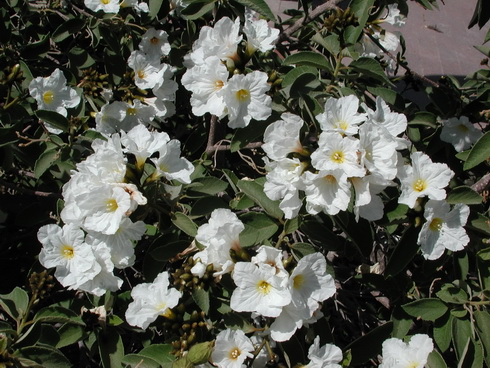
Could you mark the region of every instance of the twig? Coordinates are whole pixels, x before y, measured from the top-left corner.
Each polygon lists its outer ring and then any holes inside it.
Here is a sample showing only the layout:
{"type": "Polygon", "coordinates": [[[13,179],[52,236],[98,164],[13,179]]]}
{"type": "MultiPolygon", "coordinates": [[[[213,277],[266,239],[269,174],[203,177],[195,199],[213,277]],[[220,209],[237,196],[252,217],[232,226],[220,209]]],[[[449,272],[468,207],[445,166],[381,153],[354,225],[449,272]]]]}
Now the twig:
{"type": "Polygon", "coordinates": [[[290,38],[291,35],[303,26],[312,21],[323,13],[330,9],[336,8],[334,7],[343,0],[329,0],[314,9],[307,15],[297,20],[294,24],[289,27],[281,34],[276,43],[279,43],[286,39],[290,38]]]}
{"type": "MultiPolygon", "coordinates": [[[[11,189],[18,192],[23,194],[36,196],[40,197],[51,198],[62,198],[61,194],[57,193],[40,191],[24,188],[14,184],[6,182],[5,181],[0,179],[0,192],[4,192],[5,187],[6,188],[11,189]]],[[[8,191],[6,192],[10,194],[8,191]]],[[[14,194],[16,193],[11,193],[14,194]]]]}
{"type": "MultiPolygon", "coordinates": [[[[217,144],[210,146],[209,145],[206,149],[206,153],[210,154],[215,152],[218,151],[224,151],[231,150],[231,145],[226,145],[220,144],[220,142],[217,143],[217,144]]],[[[248,144],[241,148],[242,149],[253,149],[261,147],[262,143],[264,142],[253,142],[248,144]]]]}

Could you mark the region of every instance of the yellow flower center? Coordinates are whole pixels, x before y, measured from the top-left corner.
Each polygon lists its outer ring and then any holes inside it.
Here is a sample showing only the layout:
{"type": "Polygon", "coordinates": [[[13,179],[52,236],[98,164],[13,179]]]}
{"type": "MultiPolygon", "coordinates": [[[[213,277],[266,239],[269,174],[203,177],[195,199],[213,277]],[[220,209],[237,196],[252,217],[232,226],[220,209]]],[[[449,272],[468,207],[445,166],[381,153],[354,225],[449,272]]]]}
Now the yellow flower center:
{"type": "Polygon", "coordinates": [[[467,133],[469,130],[467,126],[463,124],[459,124],[461,125],[457,125],[459,126],[457,127],[459,131],[463,133],[467,133]]]}
{"type": "Polygon", "coordinates": [[[417,368],[419,365],[419,363],[415,362],[410,362],[408,366],[406,367],[409,368],[417,368]]]}
{"type": "Polygon", "coordinates": [[[335,151],[331,156],[331,158],[335,163],[340,164],[344,162],[344,153],[341,151],[335,151]]]}
{"type": "Polygon", "coordinates": [[[144,70],[138,70],[137,75],[140,79],[144,79],[145,78],[145,74],[144,70]]]}
{"type": "Polygon", "coordinates": [[[427,188],[427,184],[425,180],[421,179],[417,179],[413,184],[413,189],[418,192],[421,192],[427,188]]]}
{"type": "Polygon", "coordinates": [[[44,103],[49,105],[50,104],[52,103],[54,99],[54,95],[53,91],[49,90],[50,91],[46,91],[43,95],[43,99],[44,103]]]}
{"type": "Polygon", "coordinates": [[[105,5],[109,4],[110,2],[110,0],[101,0],[101,3],[105,5]]]}
{"type": "Polygon", "coordinates": [[[346,121],[342,120],[340,120],[337,124],[337,126],[341,129],[345,131],[345,129],[346,131],[349,125],[346,121]]]}
{"type": "Polygon", "coordinates": [[[233,360],[237,360],[241,353],[240,349],[238,347],[234,347],[229,353],[229,358],[233,360]]]}
{"type": "Polygon", "coordinates": [[[257,288],[259,292],[265,295],[269,293],[271,288],[271,285],[267,282],[265,280],[261,280],[257,285],[257,288]]]}
{"type": "Polygon", "coordinates": [[[155,309],[158,311],[164,310],[164,314],[163,312],[162,315],[165,315],[166,304],[165,302],[161,302],[161,303],[155,306],[155,309]]]}
{"type": "Polygon", "coordinates": [[[441,218],[434,218],[429,225],[429,228],[433,231],[440,231],[444,222],[441,218]]]}
{"type": "Polygon", "coordinates": [[[217,80],[217,82],[216,80],[214,84],[215,86],[215,90],[219,90],[224,86],[224,82],[221,80],[217,80]]]}
{"type": "Polygon", "coordinates": [[[240,90],[236,92],[236,97],[238,100],[243,102],[244,101],[248,100],[250,97],[250,93],[248,90],[244,89],[240,89],[240,90]]]}
{"type": "Polygon", "coordinates": [[[113,198],[111,199],[109,199],[106,203],[107,210],[110,212],[115,212],[117,210],[118,206],[117,201],[113,198]]]}
{"type": "Polygon", "coordinates": [[[133,108],[128,108],[126,111],[127,115],[132,116],[136,116],[137,114],[137,109],[133,108]]]}
{"type": "Polygon", "coordinates": [[[68,245],[63,245],[61,249],[61,252],[62,256],[68,259],[72,259],[73,258],[75,254],[74,253],[74,249],[72,246],[68,245]]]}
{"type": "Polygon", "coordinates": [[[157,37],[153,37],[150,39],[150,43],[154,45],[157,45],[159,43],[159,39],[157,37]]]}
{"type": "Polygon", "coordinates": [[[298,274],[300,275],[295,276],[293,280],[293,286],[295,289],[299,289],[304,284],[305,280],[303,275],[302,274],[298,274]]]}

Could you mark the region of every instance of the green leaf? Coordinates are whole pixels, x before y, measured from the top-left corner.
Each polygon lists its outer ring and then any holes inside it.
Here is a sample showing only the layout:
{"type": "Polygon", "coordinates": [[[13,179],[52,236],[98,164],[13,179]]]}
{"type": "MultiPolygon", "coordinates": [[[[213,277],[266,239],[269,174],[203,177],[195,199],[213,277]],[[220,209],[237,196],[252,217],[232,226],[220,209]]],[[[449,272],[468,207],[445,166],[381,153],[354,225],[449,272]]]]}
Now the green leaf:
{"type": "Polygon", "coordinates": [[[434,321],[441,317],[447,312],[448,308],[443,302],[436,298],[424,298],[409,303],[401,306],[409,315],[418,318],[420,318],[426,321],[434,321]]]}
{"type": "MultiPolygon", "coordinates": [[[[176,241],[162,244],[164,245],[157,246],[149,251],[149,255],[156,261],[166,261],[176,256],[180,252],[187,248],[190,244],[189,241],[181,240],[183,241],[176,241]]],[[[165,241],[165,235],[158,239],[165,241]]]]}
{"type": "Polygon", "coordinates": [[[201,193],[212,195],[215,195],[221,192],[225,191],[228,186],[228,183],[212,176],[200,178],[194,180],[190,186],[188,187],[190,191],[201,193]]]}
{"type": "Polygon", "coordinates": [[[282,87],[284,88],[293,84],[298,78],[304,74],[309,74],[316,78],[318,77],[318,71],[317,69],[310,66],[300,66],[293,69],[286,74],[283,78],[282,83],[282,87]]]}
{"type": "Polygon", "coordinates": [[[446,313],[444,316],[438,319],[434,323],[433,334],[435,342],[441,351],[444,352],[450,347],[451,341],[452,320],[454,318],[451,313],[446,313]]]}
{"type": "Polygon", "coordinates": [[[113,329],[105,331],[98,334],[98,338],[99,352],[103,368],[121,367],[124,356],[124,346],[121,337],[117,331],[113,329]]]}
{"type": "Polygon", "coordinates": [[[24,315],[27,311],[28,306],[29,302],[29,297],[26,291],[16,286],[9,294],[0,295],[0,305],[4,311],[8,314],[15,320],[20,320],[24,315]]]}
{"type": "Polygon", "coordinates": [[[443,301],[447,303],[460,304],[465,304],[468,300],[468,296],[466,292],[462,289],[451,284],[444,284],[440,291],[435,294],[443,301]]]}
{"type": "Polygon", "coordinates": [[[319,53],[307,51],[302,51],[291,55],[287,57],[283,60],[283,65],[293,65],[291,64],[310,66],[326,70],[332,70],[332,66],[331,66],[329,61],[325,57],[325,56],[319,53]]]}
{"type": "Polygon", "coordinates": [[[184,9],[182,9],[181,13],[184,19],[191,20],[195,20],[201,18],[205,14],[213,10],[215,5],[216,0],[205,0],[201,1],[193,1],[188,4],[184,9]]]}
{"type": "Polygon", "coordinates": [[[155,18],[159,12],[162,6],[163,2],[163,0],[149,0],[149,15],[151,18],[155,18]]]}
{"type": "Polygon", "coordinates": [[[37,110],[36,112],[35,110],[35,115],[41,120],[49,124],[55,128],[62,130],[64,132],[68,132],[69,130],[69,123],[66,117],[65,117],[58,113],[54,111],[42,110],[37,110]]]}
{"type": "Polygon", "coordinates": [[[479,51],[484,55],[487,57],[490,57],[490,47],[486,46],[484,46],[474,45],[473,47],[479,51]]]}
{"type": "Polygon", "coordinates": [[[467,186],[460,186],[451,190],[447,197],[446,201],[451,204],[456,204],[461,203],[470,205],[473,204],[480,204],[483,199],[478,193],[467,186]]]}
{"type": "Polygon", "coordinates": [[[190,211],[190,216],[201,216],[209,214],[214,210],[220,208],[228,208],[228,206],[221,198],[217,197],[204,197],[198,199],[194,204],[190,211]]]}
{"type": "Polygon", "coordinates": [[[237,183],[237,187],[242,191],[249,197],[257,204],[263,208],[267,213],[273,217],[280,219],[283,217],[283,213],[279,207],[279,201],[273,201],[268,198],[264,193],[263,184],[259,183],[257,180],[253,181],[249,180],[239,180],[237,183]]]}
{"type": "Polygon", "coordinates": [[[58,150],[54,149],[52,150],[48,150],[42,153],[36,161],[34,169],[34,173],[37,179],[38,178],[39,179],[54,163],[59,157],[59,153],[58,150]]]}
{"type": "Polygon", "coordinates": [[[352,44],[357,41],[363,30],[369,17],[370,13],[375,1],[373,0],[352,0],[349,6],[351,10],[357,18],[359,25],[352,30],[350,36],[348,37],[352,44]]]}
{"type": "Polygon", "coordinates": [[[390,257],[387,265],[385,271],[385,275],[389,275],[394,276],[403,271],[417,253],[419,249],[417,242],[418,237],[419,229],[413,227],[409,227],[403,234],[398,244],[393,252],[390,257]]]}
{"type": "Polygon", "coordinates": [[[54,42],[57,43],[62,41],[66,39],[72,35],[80,31],[85,25],[85,20],[76,18],[72,18],[74,19],[69,19],[61,24],[53,33],[51,37],[54,42]]]}
{"type": "Polygon", "coordinates": [[[381,353],[383,341],[390,337],[393,327],[393,322],[387,322],[387,323],[380,325],[354,341],[345,348],[346,351],[350,349],[352,354],[352,360],[351,365],[354,366],[364,363],[375,357],[381,353]]]}
{"type": "Polygon", "coordinates": [[[9,335],[13,335],[15,336],[17,334],[10,324],[2,321],[0,321],[0,333],[6,334],[9,335]]]}
{"type": "Polygon", "coordinates": [[[436,129],[434,128],[437,128],[436,120],[437,122],[437,117],[433,114],[429,112],[416,112],[414,116],[408,123],[408,125],[410,125],[427,126],[436,129]]]}
{"type": "Polygon", "coordinates": [[[276,19],[274,14],[268,5],[266,1],[262,0],[236,0],[236,1],[245,6],[254,10],[259,13],[265,17],[269,20],[275,21],[276,19]]]}
{"type": "Polygon", "coordinates": [[[413,323],[412,318],[405,312],[402,310],[401,306],[397,305],[394,310],[392,314],[391,320],[393,321],[393,330],[392,335],[393,337],[401,339],[406,336],[410,329],[413,323]]]}
{"type": "Polygon", "coordinates": [[[316,253],[316,250],[312,244],[299,242],[292,245],[291,246],[291,250],[292,248],[293,252],[299,254],[300,258],[310,254],[316,253]]]}
{"type": "Polygon", "coordinates": [[[397,92],[387,88],[383,87],[372,87],[368,86],[367,88],[369,92],[370,92],[374,95],[380,97],[387,103],[396,107],[400,109],[404,109],[404,100],[402,96],[398,93],[397,92]]]}
{"type": "Polygon", "coordinates": [[[341,47],[339,39],[339,36],[336,34],[331,34],[324,38],[320,33],[316,33],[311,39],[313,41],[317,43],[323,47],[333,55],[338,55],[341,51],[341,47]]]}
{"type": "Polygon", "coordinates": [[[85,326],[85,324],[82,320],[76,313],[69,309],[58,306],[50,306],[42,309],[37,312],[33,319],[34,322],[55,323],[70,323],[75,324],[81,326],[85,326]]]}
{"type": "Polygon", "coordinates": [[[480,214],[479,213],[477,218],[471,221],[471,226],[483,232],[488,235],[490,235],[490,219],[487,217],[480,214]]]}
{"type": "Polygon", "coordinates": [[[248,333],[255,332],[256,328],[249,322],[249,319],[238,313],[232,312],[223,315],[223,321],[226,327],[232,329],[241,329],[244,333],[248,333]]]}
{"type": "Polygon", "coordinates": [[[447,366],[443,358],[437,350],[434,350],[429,354],[426,366],[428,368],[447,368],[447,366]]]}
{"type": "Polygon", "coordinates": [[[72,366],[69,360],[58,350],[54,348],[47,346],[31,346],[18,349],[13,355],[20,358],[25,358],[34,361],[38,363],[43,367],[56,368],[64,368],[72,366]]]}
{"type": "Polygon", "coordinates": [[[173,347],[169,344],[152,344],[142,349],[138,354],[138,355],[150,358],[157,362],[162,366],[166,364],[175,361],[175,357],[172,353],[173,347]]]}
{"type": "Polygon", "coordinates": [[[198,343],[192,346],[189,350],[187,357],[191,363],[196,364],[202,364],[206,363],[209,359],[213,350],[214,342],[205,341],[207,342],[198,343]]]}
{"type": "Polygon", "coordinates": [[[261,141],[264,132],[267,126],[263,121],[258,121],[252,120],[248,126],[244,128],[240,129],[236,129],[231,141],[231,146],[230,148],[231,152],[237,152],[248,144],[257,141],[261,141]]]}
{"type": "Polygon", "coordinates": [[[186,215],[181,212],[177,212],[175,213],[174,213],[171,219],[172,223],[181,230],[185,232],[188,236],[195,237],[197,233],[197,225],[186,215]]]}
{"type": "Polygon", "coordinates": [[[245,229],[241,232],[239,236],[240,242],[240,247],[248,247],[254,245],[261,244],[265,240],[271,237],[275,234],[278,229],[278,225],[268,216],[264,214],[260,213],[251,212],[240,216],[240,220],[244,223],[245,229]]]}
{"type": "Polygon", "coordinates": [[[490,328],[489,330],[490,322],[490,312],[483,310],[477,310],[475,309],[473,314],[476,324],[476,330],[484,349],[487,353],[485,357],[487,365],[490,366],[490,328]]]}
{"type": "Polygon", "coordinates": [[[76,343],[76,342],[84,340],[86,336],[85,328],[79,325],[75,325],[71,323],[66,323],[59,328],[58,331],[60,338],[59,342],[56,344],[56,348],[62,348],[69,345],[76,343]]]}
{"type": "Polygon", "coordinates": [[[294,232],[299,229],[300,221],[300,217],[298,216],[292,219],[287,219],[284,224],[284,233],[286,234],[290,234],[294,232]]]}
{"type": "Polygon", "coordinates": [[[377,80],[388,84],[392,84],[382,67],[378,61],[374,59],[366,57],[360,57],[360,58],[350,63],[349,67],[360,73],[377,80]]]}
{"type": "Polygon", "coordinates": [[[192,293],[192,297],[200,309],[208,315],[210,304],[209,292],[206,291],[201,288],[195,288],[192,293]]]}
{"type": "Polygon", "coordinates": [[[124,368],[128,366],[132,368],[160,368],[161,366],[157,361],[151,358],[143,356],[139,354],[128,354],[123,357],[122,362],[124,364],[124,368]]]}
{"type": "Polygon", "coordinates": [[[487,132],[475,143],[470,152],[466,161],[463,166],[464,170],[468,170],[487,160],[490,156],[490,132],[487,132]]]}

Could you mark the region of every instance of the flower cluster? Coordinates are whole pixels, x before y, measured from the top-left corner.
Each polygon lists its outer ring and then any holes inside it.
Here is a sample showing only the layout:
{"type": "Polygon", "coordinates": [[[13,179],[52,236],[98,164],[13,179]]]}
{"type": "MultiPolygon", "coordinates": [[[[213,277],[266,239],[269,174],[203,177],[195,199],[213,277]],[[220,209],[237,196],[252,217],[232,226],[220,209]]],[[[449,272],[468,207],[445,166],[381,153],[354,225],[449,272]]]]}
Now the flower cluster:
{"type": "MultiPolygon", "coordinates": [[[[191,101],[192,111],[195,115],[200,116],[209,113],[221,118],[228,117],[228,126],[232,128],[242,128],[247,126],[252,119],[259,120],[266,120],[271,114],[271,98],[266,93],[270,88],[267,74],[260,71],[253,71],[247,74],[234,74],[230,78],[230,70],[234,70],[235,64],[240,61],[239,51],[238,47],[244,37],[240,33],[240,19],[238,18],[234,21],[227,17],[223,17],[212,27],[205,26],[201,29],[198,40],[194,44],[192,50],[187,56],[186,64],[188,68],[182,79],[183,87],[192,92],[191,101]]],[[[243,31],[247,38],[247,50],[250,55],[257,50],[264,52],[272,49],[279,32],[278,30],[269,28],[265,20],[254,20],[248,16],[243,31]]]]}
{"type": "Polygon", "coordinates": [[[397,338],[391,338],[384,341],[382,345],[382,350],[383,362],[378,366],[381,368],[406,368],[404,367],[423,368],[427,363],[428,357],[434,348],[433,341],[428,335],[422,334],[417,334],[412,336],[408,344],[397,338]]]}
{"type": "Polygon", "coordinates": [[[370,220],[380,219],[383,215],[383,204],[378,195],[387,186],[394,185],[393,181],[397,175],[399,157],[397,151],[406,148],[405,140],[398,136],[406,130],[407,122],[405,115],[392,112],[381,98],[376,99],[376,112],[364,105],[364,113],[359,112],[359,99],[352,95],[338,99],[330,98],[325,103],[325,112],[316,116],[321,128],[321,133],[318,138],[318,146],[312,153],[310,147],[302,147],[300,135],[304,122],[298,117],[288,113],[282,114],[282,119],[268,126],[264,134],[264,143],[263,148],[267,155],[266,162],[268,170],[264,190],[269,199],[281,201],[279,206],[289,220],[297,216],[303,204],[301,192],[304,192],[307,213],[316,214],[322,211],[333,216],[341,211],[345,211],[350,203],[353,189],[355,193],[354,210],[356,215],[370,220]]]}
{"type": "Polygon", "coordinates": [[[180,141],[170,139],[166,133],[149,132],[144,126],[138,125],[127,133],[113,134],[108,140],[96,139],[91,146],[95,152],[77,166],[77,170],[73,172],[71,178],[63,187],[63,194],[65,205],[61,213],[61,218],[65,224],[62,229],[57,225],[45,225],[38,231],[38,239],[44,245],[39,258],[44,267],[56,267],[55,275],[62,285],[71,289],[77,289],[100,295],[109,290],[114,291],[120,288],[123,281],[113,274],[114,268],[120,269],[132,266],[135,260],[134,249],[134,242],[140,240],[147,229],[143,221],[132,222],[130,216],[139,205],[145,205],[147,200],[135,184],[128,183],[127,176],[128,153],[136,158],[136,168],[140,173],[148,157],[155,155],[159,157],[150,158],[156,168],[149,180],[155,180],[162,177],[169,181],[175,180],[181,183],[189,183],[194,167],[187,159],[180,157],[180,141]]]}
{"type": "Polygon", "coordinates": [[[168,35],[165,31],[149,28],[142,37],[138,50],[133,51],[128,60],[128,66],[134,71],[134,84],[141,89],[150,89],[155,97],[147,97],[141,100],[136,99],[131,103],[120,101],[107,102],[96,115],[96,129],[100,132],[106,134],[117,133],[121,131],[127,132],[138,125],[146,126],[155,119],[164,119],[174,114],[175,110],[174,102],[175,98],[175,93],[178,88],[177,83],[172,79],[173,73],[170,65],[161,62],[161,59],[169,54],[171,48],[168,42],[168,35]]]}

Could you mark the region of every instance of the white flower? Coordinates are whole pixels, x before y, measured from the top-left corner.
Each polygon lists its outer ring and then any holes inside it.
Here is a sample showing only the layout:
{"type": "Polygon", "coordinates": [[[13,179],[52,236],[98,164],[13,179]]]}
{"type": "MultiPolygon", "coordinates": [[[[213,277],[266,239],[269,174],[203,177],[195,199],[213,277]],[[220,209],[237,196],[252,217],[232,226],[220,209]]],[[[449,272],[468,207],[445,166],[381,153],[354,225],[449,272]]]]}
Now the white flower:
{"type": "Polygon", "coordinates": [[[311,163],[316,169],[326,171],[339,169],[343,171],[347,177],[363,177],[366,173],[365,169],[360,165],[358,156],[359,148],[359,139],[349,136],[343,136],[337,132],[322,132],[319,137],[318,148],[311,156],[311,163]]]}
{"type": "Polygon", "coordinates": [[[359,103],[359,99],[354,95],[338,98],[329,98],[326,102],[324,108],[324,113],[317,115],[316,117],[323,131],[332,131],[347,135],[353,135],[357,133],[358,127],[366,118],[365,114],[358,113],[359,103]]]}
{"type": "Polygon", "coordinates": [[[100,111],[101,112],[97,112],[95,117],[96,123],[96,131],[100,132],[104,134],[110,134],[117,133],[122,130],[121,125],[126,113],[127,103],[120,101],[116,101],[111,103],[103,105],[100,111]]]}
{"type": "Polygon", "coordinates": [[[228,82],[226,86],[221,89],[222,96],[227,107],[229,121],[227,125],[231,128],[241,128],[245,127],[249,124],[251,119],[260,120],[265,120],[271,115],[272,111],[271,105],[272,99],[265,93],[270,90],[270,86],[267,82],[268,77],[266,73],[258,71],[254,71],[246,75],[238,74],[233,76],[228,82]]]}
{"type": "Polygon", "coordinates": [[[192,111],[194,115],[201,116],[206,113],[210,113],[219,117],[224,115],[226,106],[220,92],[227,82],[229,73],[226,67],[217,56],[211,56],[206,59],[206,63],[189,68],[182,77],[182,85],[188,90],[192,92],[191,101],[192,111]]]}
{"type": "Polygon", "coordinates": [[[185,67],[191,67],[195,65],[200,65],[204,64],[207,58],[211,56],[215,56],[222,60],[234,60],[237,56],[237,45],[242,41],[242,36],[239,36],[240,24],[240,19],[238,18],[234,21],[227,17],[223,17],[212,27],[205,26],[201,28],[198,40],[194,42],[192,51],[189,55],[188,59],[185,63],[185,67]]]}
{"type": "Polygon", "coordinates": [[[440,163],[433,163],[427,155],[421,152],[414,152],[411,156],[412,166],[406,165],[400,170],[399,177],[401,184],[401,188],[402,192],[397,202],[408,205],[410,208],[414,208],[417,198],[427,196],[431,199],[441,200],[446,198],[446,193],[444,189],[455,174],[446,164],[440,163]]]}
{"type": "Polygon", "coordinates": [[[308,351],[308,358],[310,359],[310,363],[305,366],[305,368],[340,368],[343,367],[339,364],[343,358],[342,350],[335,345],[331,344],[326,344],[320,348],[320,337],[316,335],[313,345],[311,345],[308,351]]]}
{"type": "Polygon", "coordinates": [[[391,4],[387,5],[387,9],[388,11],[386,17],[382,20],[387,23],[388,23],[397,27],[402,27],[405,23],[405,16],[401,14],[399,9],[398,8],[398,4],[394,3],[396,4],[391,4]]]}
{"type": "Polygon", "coordinates": [[[171,47],[168,41],[168,34],[163,30],[157,30],[154,28],[149,28],[145,34],[142,37],[140,44],[138,45],[139,49],[145,53],[151,58],[155,60],[159,60],[163,56],[165,56],[169,54],[171,50],[171,47]]]}
{"type": "Polygon", "coordinates": [[[235,266],[232,277],[237,287],[233,292],[230,301],[230,307],[237,312],[256,312],[262,316],[271,317],[277,317],[281,312],[282,308],[290,303],[291,299],[291,294],[287,287],[287,278],[277,276],[274,267],[258,267],[254,264],[249,262],[237,262],[235,266]]]}
{"type": "Polygon", "coordinates": [[[253,257],[252,256],[251,262],[256,264],[259,268],[261,265],[265,265],[275,268],[275,274],[282,278],[283,277],[290,277],[284,266],[282,262],[283,255],[281,250],[268,246],[263,245],[257,250],[257,254],[253,257]]]}
{"type": "Polygon", "coordinates": [[[52,224],[43,226],[39,230],[37,236],[43,247],[39,255],[39,260],[42,265],[47,268],[56,267],[55,276],[62,285],[71,289],[76,289],[99,273],[101,269],[96,260],[91,246],[84,241],[84,233],[80,228],[72,224],[63,225],[63,229],[57,225],[52,224]]]}
{"type": "Polygon", "coordinates": [[[95,12],[101,10],[106,13],[118,13],[119,11],[120,5],[119,0],[84,0],[84,5],[91,10],[95,12]]]}
{"type": "Polygon", "coordinates": [[[245,367],[244,362],[247,358],[252,358],[253,356],[252,352],[255,350],[251,340],[246,336],[242,330],[235,330],[227,329],[220,332],[216,338],[215,346],[211,356],[212,362],[220,368],[240,368],[245,367]]]}
{"type": "Polygon", "coordinates": [[[300,117],[289,113],[283,113],[280,120],[268,125],[264,133],[264,143],[261,147],[271,160],[279,160],[285,158],[290,152],[303,152],[303,147],[299,138],[300,130],[303,126],[304,122],[300,117]]]}
{"type": "Polygon", "coordinates": [[[164,66],[157,61],[149,57],[141,51],[137,50],[133,51],[128,59],[128,65],[135,73],[134,77],[135,83],[138,88],[145,89],[150,89],[155,87],[159,83],[163,80],[164,66]]]}
{"type": "Polygon", "coordinates": [[[327,171],[321,171],[316,174],[307,171],[304,178],[306,199],[306,211],[311,214],[316,214],[322,211],[330,215],[334,215],[347,209],[351,196],[351,185],[342,169],[327,171]]]}
{"type": "Polygon", "coordinates": [[[273,49],[276,41],[279,35],[279,30],[274,28],[269,27],[267,21],[263,19],[255,20],[250,17],[246,17],[245,24],[243,28],[243,31],[247,37],[247,48],[251,54],[257,49],[263,52],[265,52],[273,49]]]}
{"type": "Polygon", "coordinates": [[[391,338],[384,341],[382,345],[382,350],[383,362],[378,366],[381,368],[422,368],[426,365],[429,353],[434,349],[432,340],[428,335],[422,334],[417,334],[412,336],[408,344],[397,338],[391,338]]]}
{"type": "Polygon", "coordinates": [[[141,125],[137,125],[127,133],[121,132],[121,142],[125,147],[125,151],[134,155],[136,159],[136,167],[141,168],[145,165],[146,159],[163,148],[170,140],[170,138],[167,133],[161,132],[150,132],[148,129],[141,125]]]}
{"type": "Polygon", "coordinates": [[[440,139],[445,142],[450,143],[454,146],[457,152],[460,152],[470,148],[483,134],[481,130],[477,129],[469,120],[467,116],[461,116],[459,119],[454,117],[444,121],[443,122],[442,130],[440,135],[440,139]]]}
{"type": "Polygon", "coordinates": [[[304,164],[295,158],[291,159],[285,158],[279,161],[275,161],[267,164],[267,168],[269,171],[266,176],[266,182],[264,185],[264,192],[271,200],[281,200],[279,207],[284,213],[286,219],[291,219],[297,216],[302,205],[302,201],[299,196],[299,191],[304,188],[303,178],[304,164]]]}
{"type": "MultiPolygon", "coordinates": [[[[234,263],[231,258],[230,251],[232,249],[236,251],[240,250],[239,234],[244,230],[244,225],[232,211],[228,209],[217,209],[212,212],[208,223],[200,226],[197,231],[196,240],[206,248],[194,255],[195,260],[200,259],[203,264],[207,265],[212,264],[216,271],[215,275],[222,274],[228,272],[232,269],[234,263]]],[[[196,272],[202,271],[202,267],[194,271],[196,272]]]]}
{"type": "Polygon", "coordinates": [[[182,183],[188,184],[191,182],[190,175],[194,172],[194,167],[190,161],[183,157],[180,157],[181,152],[180,145],[180,141],[173,139],[159,149],[159,159],[153,158],[152,160],[156,167],[156,173],[157,177],[163,176],[168,180],[176,180],[182,183]]]}
{"type": "Polygon", "coordinates": [[[463,204],[457,204],[451,211],[449,204],[445,201],[441,201],[429,200],[425,206],[424,216],[426,220],[422,227],[418,237],[418,242],[421,246],[423,256],[427,259],[433,260],[439,258],[443,253],[445,249],[456,251],[462,250],[469,242],[469,238],[463,226],[465,225],[470,211],[468,206],[463,204]]]}
{"type": "Polygon", "coordinates": [[[129,304],[125,315],[128,324],[146,329],[152,322],[156,320],[159,315],[165,315],[171,313],[171,309],[177,305],[182,293],[174,288],[169,288],[169,277],[168,272],[161,272],[152,283],[143,283],[135,286],[131,292],[131,296],[134,300],[129,304]]]}
{"type": "MultiPolygon", "coordinates": [[[[80,102],[80,97],[76,90],[66,85],[67,81],[61,70],[57,68],[53,71],[51,75],[47,77],[38,77],[32,80],[29,85],[29,94],[37,101],[38,109],[54,111],[66,117],[68,113],[66,109],[76,107],[80,102]]],[[[46,126],[50,132],[57,134],[61,133],[61,130],[55,128],[48,124],[46,126]]]]}

